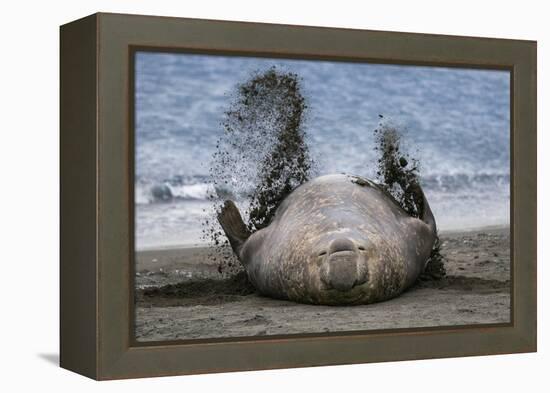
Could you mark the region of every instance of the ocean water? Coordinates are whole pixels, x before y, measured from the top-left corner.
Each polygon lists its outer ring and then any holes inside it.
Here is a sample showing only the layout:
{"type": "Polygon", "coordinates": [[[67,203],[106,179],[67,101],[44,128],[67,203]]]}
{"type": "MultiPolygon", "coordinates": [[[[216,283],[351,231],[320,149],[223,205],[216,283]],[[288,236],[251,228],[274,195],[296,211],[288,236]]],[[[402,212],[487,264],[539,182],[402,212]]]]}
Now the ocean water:
{"type": "Polygon", "coordinates": [[[376,156],[373,133],[382,115],[400,128],[409,151],[421,161],[421,181],[440,230],[464,229],[509,224],[510,198],[510,74],[506,71],[319,61],[290,60],[244,57],[139,52],[136,56],[136,90],[135,94],[136,142],[135,200],[136,206],[136,245],[138,249],[165,246],[201,244],[202,223],[209,205],[206,197],[209,187],[208,169],[216,141],[223,131],[221,123],[235,87],[256,71],[262,71],[272,66],[299,74],[302,80],[302,91],[308,103],[305,128],[311,153],[316,162],[318,175],[345,172],[374,178],[376,156]]]}

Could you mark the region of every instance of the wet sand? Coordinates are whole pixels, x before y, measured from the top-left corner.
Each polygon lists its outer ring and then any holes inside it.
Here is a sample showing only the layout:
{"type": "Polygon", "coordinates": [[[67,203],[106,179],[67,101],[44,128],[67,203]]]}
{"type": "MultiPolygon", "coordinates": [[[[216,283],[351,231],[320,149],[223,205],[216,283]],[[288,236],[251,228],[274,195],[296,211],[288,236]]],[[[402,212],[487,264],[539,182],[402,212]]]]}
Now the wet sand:
{"type": "Polygon", "coordinates": [[[447,276],[439,281],[421,281],[397,298],[384,302],[368,305],[343,307],[307,305],[267,298],[256,294],[238,280],[220,282],[216,263],[208,261],[206,248],[162,249],[137,252],[136,281],[136,337],[138,341],[156,341],[207,338],[234,337],[386,329],[503,323],[510,322],[510,266],[509,227],[456,232],[441,232],[440,237],[442,243],[441,252],[446,259],[447,276]]]}

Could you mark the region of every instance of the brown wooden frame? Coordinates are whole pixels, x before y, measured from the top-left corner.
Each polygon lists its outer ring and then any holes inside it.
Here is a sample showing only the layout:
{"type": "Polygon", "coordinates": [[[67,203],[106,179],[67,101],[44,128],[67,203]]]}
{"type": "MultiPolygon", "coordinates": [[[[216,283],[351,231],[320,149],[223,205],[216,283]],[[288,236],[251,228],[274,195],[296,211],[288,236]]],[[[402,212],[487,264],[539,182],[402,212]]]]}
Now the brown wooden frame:
{"type": "Polygon", "coordinates": [[[536,351],[536,42],[527,41],[248,23],[99,13],[61,26],[61,227],[60,362],[63,367],[96,379],[107,379],[310,366],[526,352],[536,351]],[[496,69],[510,70],[511,80],[511,217],[512,286],[511,323],[501,324],[282,336],[252,337],[139,344],[131,334],[134,320],[133,293],[134,254],[133,239],[133,58],[135,50],[175,52],[212,53],[256,56],[496,69]]]}

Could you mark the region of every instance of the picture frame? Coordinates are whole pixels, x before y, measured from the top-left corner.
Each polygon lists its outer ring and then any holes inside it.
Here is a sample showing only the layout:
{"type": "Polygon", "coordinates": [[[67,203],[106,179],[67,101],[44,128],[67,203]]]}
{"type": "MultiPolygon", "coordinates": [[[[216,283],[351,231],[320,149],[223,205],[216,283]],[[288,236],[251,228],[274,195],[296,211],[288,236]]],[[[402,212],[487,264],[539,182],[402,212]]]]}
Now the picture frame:
{"type": "Polygon", "coordinates": [[[537,183],[536,156],[536,43],[532,41],[298,26],[100,13],[60,26],[60,175],[61,179],[60,198],[60,366],[98,380],[391,361],[530,352],[537,349],[536,264],[536,205],[537,183]],[[133,336],[134,312],[133,284],[134,274],[133,213],[134,146],[133,123],[133,55],[140,49],[188,53],[241,55],[261,57],[338,60],[343,61],[510,70],[511,217],[511,323],[486,325],[360,331],[337,333],[138,343],[133,336]]]}

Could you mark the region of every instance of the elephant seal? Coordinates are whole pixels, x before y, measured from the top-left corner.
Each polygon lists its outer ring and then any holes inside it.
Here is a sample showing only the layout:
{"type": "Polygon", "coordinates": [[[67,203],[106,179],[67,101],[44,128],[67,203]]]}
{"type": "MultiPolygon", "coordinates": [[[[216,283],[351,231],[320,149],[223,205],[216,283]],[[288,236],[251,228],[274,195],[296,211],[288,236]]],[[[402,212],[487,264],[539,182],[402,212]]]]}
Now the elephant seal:
{"type": "Polygon", "coordinates": [[[250,281],[262,295],[304,303],[332,305],[344,305],[365,304],[386,300],[398,295],[414,283],[424,269],[437,236],[435,220],[422,190],[418,184],[411,185],[420,218],[411,217],[400,207],[392,196],[375,183],[362,177],[341,174],[318,177],[299,186],[281,202],[270,225],[251,234],[246,227],[236,206],[232,201],[226,201],[217,218],[227,236],[234,251],[244,266],[250,281]]]}

